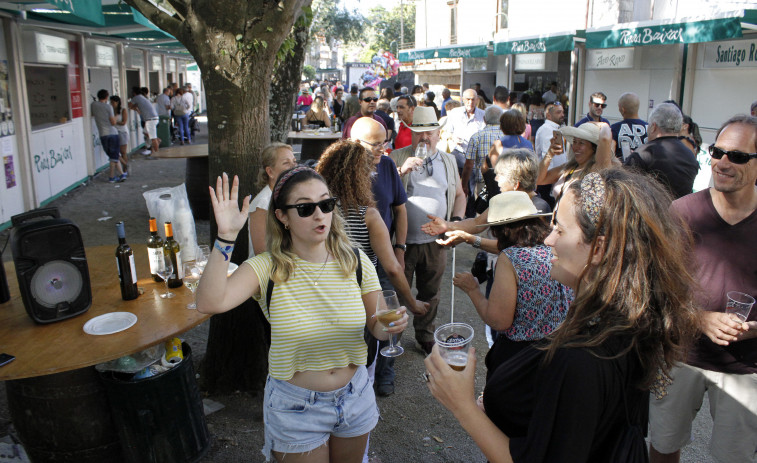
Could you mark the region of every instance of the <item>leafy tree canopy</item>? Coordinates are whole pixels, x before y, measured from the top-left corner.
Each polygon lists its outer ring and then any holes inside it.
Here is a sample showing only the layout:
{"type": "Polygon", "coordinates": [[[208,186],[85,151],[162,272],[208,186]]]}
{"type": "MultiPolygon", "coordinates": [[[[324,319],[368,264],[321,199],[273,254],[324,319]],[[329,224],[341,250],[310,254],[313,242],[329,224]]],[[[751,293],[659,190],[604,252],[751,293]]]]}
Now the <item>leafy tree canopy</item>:
{"type": "Polygon", "coordinates": [[[366,33],[367,43],[360,55],[361,61],[368,62],[382,49],[396,54],[400,47],[401,27],[401,17],[404,21],[404,42],[415,42],[415,4],[408,2],[404,6],[396,5],[389,10],[382,6],[376,6],[371,9],[366,21],[366,33]]]}
{"type": "Polygon", "coordinates": [[[315,0],[312,6],[314,17],[312,29],[313,36],[324,36],[329,43],[335,40],[345,44],[356,44],[364,40],[363,33],[365,18],[357,11],[349,11],[339,4],[342,2],[336,0],[315,0]]]}

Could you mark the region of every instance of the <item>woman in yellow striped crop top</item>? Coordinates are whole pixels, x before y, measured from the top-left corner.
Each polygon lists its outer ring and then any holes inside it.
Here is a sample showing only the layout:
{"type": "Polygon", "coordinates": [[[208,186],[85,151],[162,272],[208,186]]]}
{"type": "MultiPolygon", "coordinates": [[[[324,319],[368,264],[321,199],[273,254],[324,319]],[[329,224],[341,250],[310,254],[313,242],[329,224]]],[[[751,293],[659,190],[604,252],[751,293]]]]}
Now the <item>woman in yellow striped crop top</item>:
{"type": "Polygon", "coordinates": [[[374,394],[365,369],[367,351],[363,336],[363,327],[367,327],[377,339],[385,339],[404,330],[408,320],[404,307],[400,308],[401,318],[385,329],[374,316],[381,289],[373,266],[362,251],[354,252],[344,230],[343,219],[334,210],[337,198],[332,198],[323,178],[310,168],[299,166],[281,173],[274,187],[267,220],[267,252],[256,255],[227,278],[226,273],[234,242],[248,215],[250,197],[245,197],[240,211],[238,201],[239,179],[235,176],[231,185],[225,173],[210,193],[219,234],[197,290],[197,309],[204,313],[220,313],[233,309],[251,296],[257,301],[271,325],[271,347],[269,353],[269,373],[264,396],[265,443],[263,450],[266,460],[305,462],[361,462],[368,434],[376,425],[378,417],[374,394]],[[271,281],[274,289],[267,294],[271,281]]]}

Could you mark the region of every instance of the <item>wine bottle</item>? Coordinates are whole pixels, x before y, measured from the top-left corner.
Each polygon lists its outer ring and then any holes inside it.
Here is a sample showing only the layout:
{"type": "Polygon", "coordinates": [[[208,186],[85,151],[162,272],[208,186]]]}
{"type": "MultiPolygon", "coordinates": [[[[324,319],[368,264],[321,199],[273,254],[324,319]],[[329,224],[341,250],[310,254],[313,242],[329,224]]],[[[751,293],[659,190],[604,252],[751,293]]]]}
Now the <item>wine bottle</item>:
{"type": "Polygon", "coordinates": [[[124,225],[123,221],[116,224],[119,245],[115,254],[120,283],[120,287],[123,300],[132,300],[137,298],[139,294],[137,284],[137,278],[133,252],[129,245],[126,243],[124,225]]]}
{"type": "Polygon", "coordinates": [[[151,217],[149,220],[150,235],[147,241],[147,248],[149,261],[150,271],[154,280],[159,283],[163,281],[157,273],[163,264],[163,241],[157,231],[157,223],[155,218],[151,217]]]}
{"type": "Polygon", "coordinates": [[[166,240],[163,246],[164,255],[170,256],[174,268],[174,272],[167,281],[168,287],[173,288],[181,287],[183,284],[182,280],[183,274],[180,247],[179,243],[173,239],[173,230],[171,222],[165,222],[164,226],[165,228],[166,240]]]}

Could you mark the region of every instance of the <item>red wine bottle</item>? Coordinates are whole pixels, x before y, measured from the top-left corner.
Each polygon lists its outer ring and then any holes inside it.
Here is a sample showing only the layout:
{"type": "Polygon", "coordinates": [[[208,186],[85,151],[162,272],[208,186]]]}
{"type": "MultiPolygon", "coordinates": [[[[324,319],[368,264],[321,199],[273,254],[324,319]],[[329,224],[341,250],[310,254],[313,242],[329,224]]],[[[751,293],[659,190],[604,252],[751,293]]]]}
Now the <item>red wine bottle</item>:
{"type": "Polygon", "coordinates": [[[116,224],[119,245],[115,253],[122,297],[123,300],[132,300],[137,298],[139,294],[137,284],[137,278],[133,252],[129,245],[126,243],[124,225],[123,221],[116,224]]]}

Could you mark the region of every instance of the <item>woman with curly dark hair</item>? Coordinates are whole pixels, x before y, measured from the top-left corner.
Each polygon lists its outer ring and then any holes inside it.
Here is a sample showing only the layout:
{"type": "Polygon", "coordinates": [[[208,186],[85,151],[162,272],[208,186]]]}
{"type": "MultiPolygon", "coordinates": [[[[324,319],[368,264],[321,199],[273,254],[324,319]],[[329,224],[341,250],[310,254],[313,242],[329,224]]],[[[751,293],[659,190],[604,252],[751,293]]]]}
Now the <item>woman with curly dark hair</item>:
{"type": "Polygon", "coordinates": [[[590,173],[568,187],[553,219],[553,230],[544,242],[553,249],[551,277],[573,289],[576,295],[563,324],[548,337],[549,344],[543,348],[528,347],[499,367],[488,379],[484,393],[484,413],[473,401],[474,360],[460,373],[448,366],[436,348],[426,360],[431,393],[453,413],[490,461],[567,462],[596,462],[619,461],[616,452],[626,443],[645,455],[647,448],[639,428],[646,428],[650,391],[664,396],[670,369],[697,334],[698,318],[693,301],[690,250],[691,237],[684,225],[667,210],[671,195],[655,180],[617,168],[590,173]]]}
{"type": "Polygon", "coordinates": [[[395,257],[388,230],[375,205],[371,188],[373,167],[371,156],[360,143],[344,140],[332,144],[321,156],[316,169],[326,180],[330,191],[339,200],[338,207],[345,220],[345,227],[349,238],[367,254],[375,267],[379,262],[387,274],[401,301],[412,312],[422,314],[426,312],[426,304],[413,297],[402,267],[395,257]]]}

